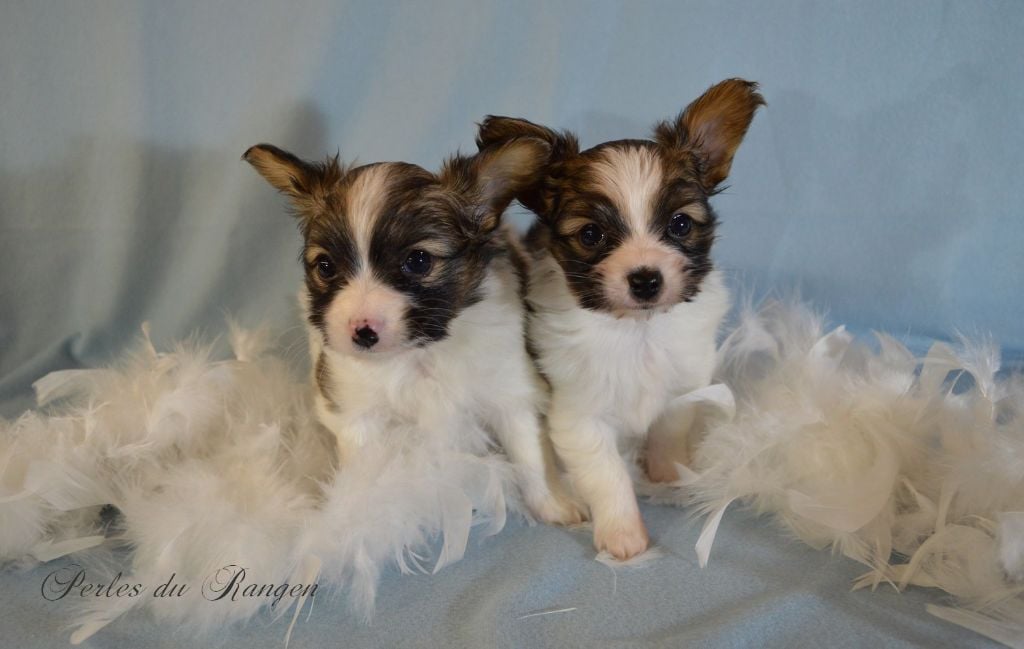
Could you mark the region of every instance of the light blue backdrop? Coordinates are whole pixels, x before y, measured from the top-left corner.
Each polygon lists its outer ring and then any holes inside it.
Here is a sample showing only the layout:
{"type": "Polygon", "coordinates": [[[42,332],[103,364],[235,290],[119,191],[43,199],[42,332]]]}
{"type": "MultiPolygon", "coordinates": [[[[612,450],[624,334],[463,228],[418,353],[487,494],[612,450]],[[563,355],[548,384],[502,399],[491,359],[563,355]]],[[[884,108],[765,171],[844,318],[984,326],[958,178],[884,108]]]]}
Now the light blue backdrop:
{"type": "MultiPolygon", "coordinates": [[[[758,115],[734,165],[730,191],[715,199],[724,223],[715,257],[739,285],[785,293],[797,288],[838,323],[882,328],[912,339],[989,331],[1019,360],[1024,352],[1020,283],[1024,275],[1024,118],[1024,2],[520,2],[224,2],[6,1],[0,3],[0,413],[10,415],[26,404],[27,385],[50,369],[107,362],[150,319],[159,343],[199,329],[219,333],[225,312],[295,326],[299,238],[278,197],[238,158],[248,145],[266,140],[310,157],[336,151],[363,161],[405,159],[432,167],[455,148],[472,149],[474,122],[489,112],[516,115],[579,131],[585,143],[645,135],[651,123],[675,113],[710,84],[732,75],[758,80],[770,105],[758,115]]],[[[926,616],[923,603],[942,601],[933,591],[849,593],[858,566],[788,542],[757,518],[729,511],[709,569],[697,568],[692,550],[698,531],[678,510],[644,507],[654,537],[668,556],[642,572],[613,574],[592,561],[587,534],[516,524],[437,577],[385,578],[376,627],[364,627],[327,602],[297,632],[292,646],[568,646],[983,646],[980,638],[926,616]],[[567,605],[566,614],[522,619],[523,613],[567,605]]],[[[44,606],[36,589],[48,566],[29,573],[1,575],[0,607],[4,636],[19,646],[66,646],[67,609],[44,606]]],[[[182,641],[141,617],[118,622],[89,642],[92,647],[177,647],[182,641]]],[[[255,624],[215,640],[227,646],[280,647],[285,627],[255,624]]]]}
{"type": "Polygon", "coordinates": [[[51,367],[105,362],[148,318],[159,341],[182,337],[198,327],[219,332],[224,312],[286,324],[296,322],[293,295],[299,282],[298,237],[277,196],[238,158],[247,145],[267,140],[310,157],[336,151],[359,160],[404,159],[432,167],[455,148],[472,149],[474,122],[487,113],[512,114],[579,131],[585,143],[645,135],[651,122],[673,114],[713,82],[735,75],[760,81],[769,106],[758,115],[734,165],[730,191],[715,200],[724,222],[716,260],[759,291],[801,289],[804,296],[855,328],[880,327],[904,336],[947,336],[956,330],[992,333],[1016,358],[1024,348],[1020,283],[1024,275],[1024,118],[1024,2],[522,2],[43,2],[7,0],[0,9],[0,397],[9,398],[51,367]]]}

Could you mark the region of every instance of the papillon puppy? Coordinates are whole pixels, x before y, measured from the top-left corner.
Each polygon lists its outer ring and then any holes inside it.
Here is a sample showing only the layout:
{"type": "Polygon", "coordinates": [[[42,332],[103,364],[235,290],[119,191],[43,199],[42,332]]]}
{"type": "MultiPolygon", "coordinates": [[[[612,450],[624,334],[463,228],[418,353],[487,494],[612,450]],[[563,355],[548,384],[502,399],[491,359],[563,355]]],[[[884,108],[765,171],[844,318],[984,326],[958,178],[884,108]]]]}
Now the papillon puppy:
{"type": "Polygon", "coordinates": [[[659,420],[670,399],[709,384],[715,363],[717,330],[731,303],[721,275],[714,270],[710,256],[717,220],[709,201],[727,177],[733,157],[755,113],[764,102],[754,83],[732,78],[715,85],[673,119],[656,125],[652,139],[610,141],[581,152],[576,137],[520,119],[490,116],[480,126],[477,141],[481,151],[498,150],[520,139],[542,140],[551,147],[548,163],[540,181],[515,196],[538,217],[527,237],[532,269],[528,284],[528,336],[553,391],[548,414],[550,436],[576,490],[589,507],[596,548],[623,560],[646,550],[649,540],[621,449],[647,439],[643,457],[649,478],[659,482],[678,480],[676,462],[688,464],[687,431],[671,421],[659,420]]]}
{"type": "Polygon", "coordinates": [[[269,144],[254,145],[243,156],[271,185],[289,198],[304,238],[302,258],[305,269],[304,302],[310,335],[317,417],[337,438],[341,464],[356,462],[362,445],[383,440],[394,430],[435,431],[439,440],[468,429],[492,431],[515,466],[522,496],[535,516],[549,523],[574,523],[582,519],[579,508],[560,490],[552,452],[541,422],[547,390],[525,345],[524,302],[525,254],[510,230],[501,225],[502,214],[515,195],[534,183],[549,153],[546,142],[525,137],[474,156],[453,156],[436,175],[410,163],[392,162],[345,168],[336,158],[318,163],[308,162],[269,144]]]}

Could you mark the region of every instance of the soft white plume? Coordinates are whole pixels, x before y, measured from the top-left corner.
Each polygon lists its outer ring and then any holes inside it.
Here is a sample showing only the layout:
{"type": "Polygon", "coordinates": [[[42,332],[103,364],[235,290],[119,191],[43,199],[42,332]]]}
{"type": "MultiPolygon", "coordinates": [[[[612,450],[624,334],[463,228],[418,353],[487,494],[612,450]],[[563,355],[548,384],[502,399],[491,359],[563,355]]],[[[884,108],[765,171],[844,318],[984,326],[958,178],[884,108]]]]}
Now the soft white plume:
{"type": "Polygon", "coordinates": [[[986,634],[1000,640],[1008,629],[1024,638],[1024,586],[1019,580],[1024,568],[1024,525],[1019,520],[1024,507],[1024,389],[1019,376],[999,377],[999,351],[990,343],[961,340],[958,349],[938,342],[924,358],[917,358],[893,338],[877,333],[874,347],[857,341],[841,327],[826,332],[821,318],[803,305],[771,301],[758,310],[746,309],[721,347],[718,379],[730,387],[738,397],[735,417],[710,421],[687,477],[683,499],[709,516],[696,551],[706,563],[722,512],[735,501],[774,517],[787,532],[816,548],[829,547],[871,568],[855,585],[876,586],[881,583],[938,587],[952,594],[969,615],[942,614],[948,619],[970,620],[974,630],[996,629],[978,621],[987,619],[1000,629],[986,634]]]}
{"type": "Polygon", "coordinates": [[[57,371],[36,382],[39,405],[51,408],[47,415],[29,412],[13,423],[0,423],[0,560],[48,560],[103,544],[115,553],[78,554],[92,581],[109,582],[121,571],[120,583],[142,583],[150,590],[141,598],[82,598],[72,642],[80,643],[129,610],[145,606],[156,617],[195,632],[240,622],[267,608],[280,615],[297,601],[225,595],[231,602],[210,602],[229,585],[294,583],[297,578],[317,579],[321,593],[330,588],[348,590],[351,606],[367,618],[372,612],[378,575],[391,563],[406,571],[423,566],[430,551],[439,549],[433,569],[462,558],[472,525],[486,521],[493,533],[503,528],[507,506],[517,507],[509,465],[501,455],[490,451],[483,431],[455,431],[441,440],[414,430],[399,430],[369,446],[361,461],[338,473],[333,437],[315,421],[307,385],[283,361],[268,352],[269,335],[229,325],[233,358],[217,360],[211,347],[192,341],[158,354],[146,335],[137,348],[112,369],[57,371]],[[180,596],[156,598],[151,591],[174,575],[174,583],[190,585],[180,596]],[[101,520],[102,505],[117,507],[118,516],[101,520]]]}

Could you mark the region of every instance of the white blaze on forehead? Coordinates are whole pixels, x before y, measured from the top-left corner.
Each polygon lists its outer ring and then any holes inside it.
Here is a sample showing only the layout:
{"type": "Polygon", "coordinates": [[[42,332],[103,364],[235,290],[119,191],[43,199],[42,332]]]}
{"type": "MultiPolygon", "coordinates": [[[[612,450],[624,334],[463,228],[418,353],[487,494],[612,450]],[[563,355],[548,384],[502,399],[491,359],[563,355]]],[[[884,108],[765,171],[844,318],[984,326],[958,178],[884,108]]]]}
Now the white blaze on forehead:
{"type": "Polygon", "coordinates": [[[344,212],[358,256],[359,267],[348,283],[334,296],[325,316],[328,344],[337,351],[354,351],[352,337],[356,329],[368,326],[378,335],[379,342],[373,347],[373,351],[389,351],[401,345],[405,334],[404,316],[408,308],[408,298],[375,277],[369,263],[370,247],[374,232],[381,221],[387,202],[393,166],[386,163],[363,169],[345,192],[344,212]]]}
{"type": "Polygon", "coordinates": [[[659,158],[655,153],[645,148],[631,146],[626,148],[608,147],[602,151],[600,157],[592,166],[595,180],[618,210],[621,216],[633,232],[641,232],[646,231],[648,223],[653,213],[663,178],[663,174],[659,158]]]}
{"type": "Polygon", "coordinates": [[[381,164],[362,170],[346,192],[345,212],[359,257],[362,269],[368,269],[369,248],[374,229],[386,202],[388,181],[391,171],[390,164],[381,164]]]}

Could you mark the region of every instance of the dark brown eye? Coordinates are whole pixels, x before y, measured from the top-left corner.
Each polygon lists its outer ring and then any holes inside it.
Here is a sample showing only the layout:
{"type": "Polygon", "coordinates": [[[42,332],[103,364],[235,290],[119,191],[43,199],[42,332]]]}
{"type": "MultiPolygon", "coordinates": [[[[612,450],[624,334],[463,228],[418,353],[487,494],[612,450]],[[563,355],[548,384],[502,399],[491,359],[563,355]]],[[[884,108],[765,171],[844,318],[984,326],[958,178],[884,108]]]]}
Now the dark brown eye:
{"type": "Polygon", "coordinates": [[[432,267],[432,256],[424,250],[414,250],[408,254],[402,266],[402,271],[408,275],[417,276],[422,276],[427,274],[432,267]]]}
{"type": "Polygon", "coordinates": [[[581,245],[586,248],[592,249],[600,245],[604,241],[605,236],[600,227],[593,223],[585,225],[578,233],[577,237],[581,245]]]}
{"type": "Polygon", "coordinates": [[[677,239],[683,238],[692,230],[692,220],[686,213],[677,213],[672,216],[667,230],[670,236],[677,239]]]}
{"type": "Polygon", "coordinates": [[[319,277],[324,280],[330,280],[336,275],[336,268],[334,263],[325,253],[316,258],[315,262],[316,266],[316,272],[319,277]]]}

